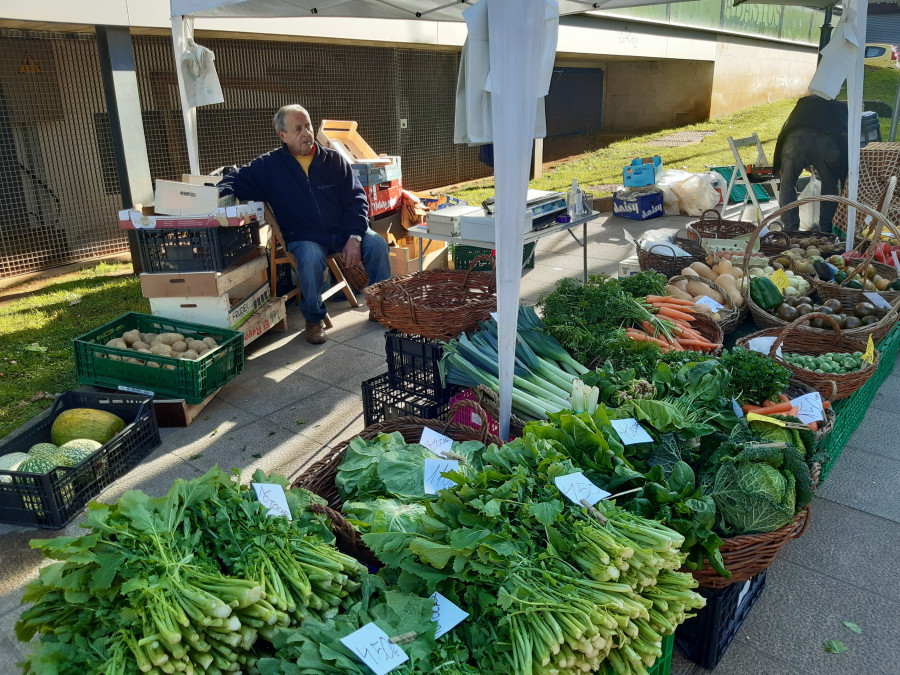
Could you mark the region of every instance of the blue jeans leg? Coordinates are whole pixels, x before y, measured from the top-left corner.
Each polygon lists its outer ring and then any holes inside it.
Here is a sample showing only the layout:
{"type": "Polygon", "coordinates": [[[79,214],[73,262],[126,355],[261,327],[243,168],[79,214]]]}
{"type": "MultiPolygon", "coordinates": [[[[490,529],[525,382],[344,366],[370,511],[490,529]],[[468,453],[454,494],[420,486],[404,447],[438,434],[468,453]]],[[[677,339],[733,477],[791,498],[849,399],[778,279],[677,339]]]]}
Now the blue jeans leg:
{"type": "Polygon", "coordinates": [[[388,243],[377,233],[369,227],[361,242],[361,256],[370,284],[382,281],[391,277],[388,243]]]}
{"type": "Polygon", "coordinates": [[[305,241],[293,241],[288,243],[288,250],[296,257],[298,265],[299,286],[301,294],[301,299],[299,304],[301,312],[307,321],[314,322],[322,320],[326,317],[327,311],[321,296],[324,274],[326,266],[326,249],[315,242],[305,241]]]}

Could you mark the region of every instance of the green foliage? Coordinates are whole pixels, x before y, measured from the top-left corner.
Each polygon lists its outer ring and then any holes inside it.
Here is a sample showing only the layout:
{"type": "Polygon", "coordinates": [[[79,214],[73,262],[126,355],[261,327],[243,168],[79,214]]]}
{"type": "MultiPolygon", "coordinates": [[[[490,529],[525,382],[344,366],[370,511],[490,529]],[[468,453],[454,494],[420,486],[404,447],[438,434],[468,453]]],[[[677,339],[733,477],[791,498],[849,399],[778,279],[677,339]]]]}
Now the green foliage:
{"type": "Polygon", "coordinates": [[[425,512],[424,506],[419,502],[408,503],[395,499],[380,498],[370,501],[363,501],[345,502],[342,507],[342,511],[347,515],[352,525],[362,532],[414,532],[425,512]]]}
{"type": "Polygon", "coordinates": [[[625,292],[637,298],[643,298],[649,295],[665,295],[665,286],[667,283],[667,279],[664,275],[652,270],[644,270],[635,275],[619,280],[619,284],[625,292]]]}
{"type": "Polygon", "coordinates": [[[740,404],[747,403],[759,405],[766,400],[777,400],[789,385],[791,372],[766,355],[750,351],[737,346],[719,357],[719,362],[729,371],[731,378],[730,386],[725,392],[725,396],[735,398],[740,404]]]}

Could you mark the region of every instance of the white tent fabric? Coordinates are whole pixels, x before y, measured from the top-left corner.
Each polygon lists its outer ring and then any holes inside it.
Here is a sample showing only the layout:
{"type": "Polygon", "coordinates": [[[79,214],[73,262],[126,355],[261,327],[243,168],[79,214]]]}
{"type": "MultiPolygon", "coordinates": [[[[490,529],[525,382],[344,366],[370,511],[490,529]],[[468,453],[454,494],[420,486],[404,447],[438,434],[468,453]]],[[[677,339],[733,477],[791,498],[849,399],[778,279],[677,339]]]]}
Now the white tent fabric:
{"type": "MultiPolygon", "coordinates": [[[[477,3],[463,13],[467,26],[467,38],[462,49],[456,94],[454,142],[458,144],[478,145],[493,142],[492,120],[490,54],[488,7],[487,3],[477,3]]],[[[544,3],[544,19],[540,63],[535,75],[538,81],[534,138],[546,137],[546,123],[544,98],[549,92],[556,52],[559,18],[557,2],[550,0],[544,3]]]]}

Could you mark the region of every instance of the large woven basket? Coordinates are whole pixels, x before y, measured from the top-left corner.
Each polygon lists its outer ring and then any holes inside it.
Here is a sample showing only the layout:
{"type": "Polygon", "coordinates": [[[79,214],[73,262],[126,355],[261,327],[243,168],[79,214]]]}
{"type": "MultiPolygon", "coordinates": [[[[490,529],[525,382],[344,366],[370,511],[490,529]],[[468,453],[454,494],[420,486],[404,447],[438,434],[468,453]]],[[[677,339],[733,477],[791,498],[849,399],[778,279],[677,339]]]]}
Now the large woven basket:
{"type": "MultiPolygon", "coordinates": [[[[817,447],[833,429],[836,421],[836,414],[832,406],[824,407],[824,419],[820,424],[818,429],[815,433],[817,447]]],[[[788,388],[784,393],[791,399],[811,393],[817,390],[796,379],[791,379],[788,388]]],[[[822,396],[823,403],[833,401],[836,394],[836,383],[832,382],[832,393],[827,396],[822,396]]]]}
{"type": "Polygon", "coordinates": [[[826,314],[814,312],[800,317],[783,328],[767,329],[744,337],[736,342],[740,346],[749,349],[749,343],[752,339],[760,337],[776,337],[769,351],[769,356],[792,371],[795,379],[817,390],[824,397],[831,396],[833,401],[847,398],[864,385],[869,378],[876,372],[880,361],[880,353],[875,349],[874,362],[857,371],[846,373],[818,373],[791,364],[776,355],[779,347],[788,352],[816,356],[826,353],[842,353],[865,352],[868,343],[859,340],[846,337],[832,316],[826,314]],[[822,318],[831,323],[833,331],[829,332],[805,328],[801,325],[815,318],[822,318]]]}
{"type": "Polygon", "coordinates": [[[839,299],[844,306],[854,305],[859,302],[868,301],[862,294],[866,292],[873,292],[877,293],[888,302],[892,304],[900,298],[900,291],[866,291],[862,289],[847,288],[846,284],[853,279],[859,281],[866,276],[870,266],[875,272],[883,277],[893,280],[898,278],[898,273],[895,268],[878,262],[874,258],[878,243],[878,239],[874,238],[869,242],[864,255],[854,267],[854,271],[850,274],[840,284],[824,281],[817,278],[813,280],[820,297],[824,299],[839,299]]]}
{"type": "MultiPolygon", "coordinates": [[[[808,231],[790,232],[782,230],[778,230],[769,232],[760,238],[760,250],[767,256],[775,256],[791,248],[792,245],[810,236],[822,236],[824,233],[808,231]]],[[[823,256],[838,254],[844,252],[844,246],[838,242],[836,245],[819,249],[823,256]]]]}
{"type": "Polygon", "coordinates": [[[694,315],[694,320],[690,326],[710,342],[720,346],[708,353],[714,356],[718,356],[723,353],[724,335],[722,328],[713,319],[702,314],[694,315]]]}
{"type": "MultiPolygon", "coordinates": [[[[792,522],[773,532],[754,534],[725,538],[719,550],[723,558],[724,564],[732,575],[729,580],[722,576],[705,561],[702,569],[691,572],[702,588],[723,589],[735,583],[744,582],[767,569],[790,540],[803,536],[809,523],[810,511],[808,506],[796,514],[792,522]]],[[[817,485],[821,467],[815,463],[812,468],[813,484],[817,485]]]]}
{"type": "Polygon", "coordinates": [[[371,314],[374,318],[387,328],[432,339],[449,340],[464,332],[475,328],[480,321],[489,319],[491,312],[496,311],[496,280],[494,272],[474,272],[474,267],[481,259],[491,261],[490,256],[475,256],[468,271],[452,270],[427,270],[384,281],[368,286],[364,291],[371,314]]]}
{"type": "MultiPolygon", "coordinates": [[[[868,144],[860,150],[857,202],[875,208],[882,203],[892,176],[900,175],[900,143],[876,142],[868,144]]],[[[900,190],[895,190],[890,204],[883,206],[877,210],[884,210],[890,222],[900,222],[900,190]]],[[[846,203],[839,203],[833,221],[834,226],[843,232],[847,231],[848,208],[846,203]]],[[[865,227],[866,214],[856,210],[856,232],[859,237],[865,227]]],[[[849,187],[845,182],[844,188],[845,194],[849,187]]]]}
{"type": "Polygon", "coordinates": [[[715,282],[700,276],[685,276],[679,275],[669,279],[669,283],[675,283],[683,280],[698,281],[705,284],[718,293],[723,297],[726,309],[719,312],[721,318],[716,322],[719,326],[724,334],[728,334],[732,332],[744,321],[747,312],[746,303],[737,306],[725,290],[715,282]]]}
{"type": "Polygon", "coordinates": [[[698,241],[680,241],[678,245],[687,252],[690,256],[676,256],[673,246],[665,243],[651,243],[645,248],[641,246],[640,242],[635,243],[640,269],[644,271],[651,270],[658,272],[669,278],[681,274],[682,269],[686,268],[694,262],[705,262],[706,254],[698,241]]]}
{"type": "Polygon", "coordinates": [[[715,209],[708,209],[702,213],[699,220],[689,224],[689,228],[699,233],[701,237],[709,239],[734,239],[748,235],[755,229],[756,225],[752,222],[736,220],[729,220],[723,219],[721,213],[715,209]]]}
{"type": "MultiPolygon", "coordinates": [[[[743,271],[744,277],[748,278],[750,255],[754,243],[763,229],[786,212],[807,203],[830,201],[846,204],[852,204],[866,215],[869,215],[883,225],[890,225],[884,216],[871,208],[843,197],[831,195],[822,195],[801,199],[775,210],[765,218],[750,236],[744,258],[743,271]]],[[[897,322],[899,305],[895,305],[893,309],[889,312],[877,323],[843,331],[844,337],[866,340],[870,334],[875,341],[884,339],[897,322]]],[[[769,313],[757,305],[749,294],[749,282],[744,294],[745,303],[755,322],[760,328],[778,328],[786,326],[788,322],[769,313]]],[[[828,335],[830,331],[808,328],[806,330],[817,332],[828,335]]]]}

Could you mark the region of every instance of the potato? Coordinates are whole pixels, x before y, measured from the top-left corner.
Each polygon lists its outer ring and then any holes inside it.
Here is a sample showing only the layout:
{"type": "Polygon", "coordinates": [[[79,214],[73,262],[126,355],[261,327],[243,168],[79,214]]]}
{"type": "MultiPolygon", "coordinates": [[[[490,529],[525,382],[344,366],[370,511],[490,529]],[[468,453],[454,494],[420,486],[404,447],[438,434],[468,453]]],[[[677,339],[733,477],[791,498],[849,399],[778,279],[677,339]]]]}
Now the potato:
{"type": "Polygon", "coordinates": [[[120,338],[115,338],[108,341],[105,346],[110,347],[122,349],[126,349],[129,347],[124,340],[120,338]]]}
{"type": "Polygon", "coordinates": [[[147,348],[142,348],[135,351],[138,351],[140,353],[152,353],[149,347],[147,348]]]}
{"type": "Polygon", "coordinates": [[[141,340],[147,344],[151,344],[158,338],[158,334],[154,333],[141,333],[141,340]]]}
{"type": "Polygon", "coordinates": [[[124,362],[132,364],[142,365],[144,363],[141,360],[133,357],[124,357],[124,362]]]}
{"type": "Polygon", "coordinates": [[[187,338],[186,342],[188,350],[192,350],[198,353],[204,349],[208,349],[207,345],[203,342],[201,340],[197,340],[193,338],[187,338]]]}
{"type": "Polygon", "coordinates": [[[152,361],[148,361],[144,363],[147,367],[154,368],[160,368],[160,364],[156,362],[152,361]]]}
{"type": "Polygon", "coordinates": [[[175,370],[176,368],[176,366],[172,364],[164,364],[162,367],[167,370],[175,370]]]}
{"type": "Polygon", "coordinates": [[[158,341],[170,346],[176,342],[183,341],[183,336],[178,333],[161,333],[158,337],[158,341]]]}
{"type": "Polygon", "coordinates": [[[125,343],[129,346],[136,342],[141,341],[141,333],[137,330],[131,330],[133,331],[128,331],[123,334],[122,339],[125,343]]]}
{"type": "Polygon", "coordinates": [[[130,346],[132,350],[139,351],[149,351],[150,344],[146,343],[140,340],[133,342],[130,346]]]}
{"type": "Polygon", "coordinates": [[[204,348],[198,352],[198,358],[201,357],[202,357],[206,354],[211,351],[209,348],[204,348]]]}
{"type": "Polygon", "coordinates": [[[188,350],[187,344],[183,341],[177,341],[171,345],[172,352],[176,353],[180,353],[188,350]]]}
{"type": "Polygon", "coordinates": [[[179,354],[179,358],[189,360],[196,360],[199,356],[198,352],[192,349],[189,349],[179,354]]]}
{"type": "Polygon", "coordinates": [[[170,346],[162,342],[157,342],[152,346],[150,351],[154,354],[166,356],[171,356],[172,350],[170,346]]]}
{"type": "Polygon", "coordinates": [[[111,360],[118,361],[122,361],[123,357],[113,354],[111,354],[107,357],[111,360]]]}
{"type": "Polygon", "coordinates": [[[212,349],[218,346],[217,342],[211,337],[205,337],[202,341],[211,349],[212,349]]]}

